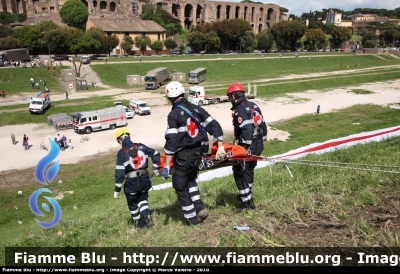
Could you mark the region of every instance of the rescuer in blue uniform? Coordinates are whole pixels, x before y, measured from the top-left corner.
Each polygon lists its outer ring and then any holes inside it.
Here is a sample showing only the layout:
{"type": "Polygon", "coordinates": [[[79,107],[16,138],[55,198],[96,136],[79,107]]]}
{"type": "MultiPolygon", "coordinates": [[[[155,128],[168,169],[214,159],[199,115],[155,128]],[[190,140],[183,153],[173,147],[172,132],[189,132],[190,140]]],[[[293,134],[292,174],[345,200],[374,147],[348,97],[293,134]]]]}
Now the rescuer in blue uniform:
{"type": "MultiPolygon", "coordinates": [[[[263,149],[263,143],[267,138],[267,126],[265,122],[260,108],[254,103],[246,100],[244,87],[238,83],[228,86],[227,95],[232,105],[232,112],[235,140],[252,155],[260,155],[263,149]]],[[[252,195],[252,187],[254,179],[254,170],[257,165],[257,161],[245,161],[244,166],[240,165],[234,165],[233,168],[234,178],[240,194],[236,197],[242,202],[242,207],[237,210],[237,214],[249,209],[256,209],[252,195]]]]}
{"type": "Polygon", "coordinates": [[[153,164],[153,175],[160,176],[158,168],[160,157],[159,152],[141,143],[133,143],[130,139],[130,132],[124,128],[117,130],[116,135],[117,142],[122,145],[122,147],[117,154],[116,161],[114,198],[116,199],[120,198],[120,192],[125,179],[124,192],[126,196],[128,207],[131,215],[132,221],[136,228],[141,228],[150,227],[154,225],[148,201],[148,192],[152,185],[151,179],[148,170],[148,158],[151,157],[153,164]]]}
{"type": "Polygon", "coordinates": [[[171,170],[172,180],[172,184],[177,194],[184,216],[186,225],[197,225],[206,219],[208,215],[201,198],[197,181],[198,171],[198,167],[203,159],[203,154],[208,153],[209,147],[208,138],[208,134],[213,135],[214,141],[218,141],[218,149],[216,155],[216,159],[222,159],[225,155],[224,147],[222,142],[224,138],[222,129],[219,123],[205,110],[201,107],[188,102],[184,96],[185,92],[184,86],[180,82],[172,81],[166,87],[166,95],[172,104],[172,109],[167,118],[168,126],[165,136],[166,142],[164,148],[166,158],[162,175],[165,179],[169,178],[169,169],[170,163],[173,157],[173,166],[171,170]]]}

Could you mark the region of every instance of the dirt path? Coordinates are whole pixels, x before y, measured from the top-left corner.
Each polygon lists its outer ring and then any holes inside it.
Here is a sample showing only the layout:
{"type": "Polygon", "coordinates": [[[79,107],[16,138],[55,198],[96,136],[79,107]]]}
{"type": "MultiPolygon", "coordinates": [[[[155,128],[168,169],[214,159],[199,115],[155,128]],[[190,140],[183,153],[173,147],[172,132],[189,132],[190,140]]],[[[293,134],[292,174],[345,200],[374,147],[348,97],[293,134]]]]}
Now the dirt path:
{"type": "MultiPolygon", "coordinates": [[[[1,148],[0,171],[33,167],[48,153],[39,148],[40,143],[47,140],[48,135],[53,139],[57,134],[64,135],[72,140],[75,149],[61,152],[58,158],[61,164],[76,163],[96,154],[118,150],[119,146],[115,140],[115,130],[106,130],[90,134],[90,141],[80,144],[80,136],[70,129],[58,131],[46,124],[27,124],[1,127],[0,134],[1,148]],[[28,134],[31,149],[25,152],[22,145],[22,134],[28,134]],[[18,141],[17,145],[11,145],[11,132],[15,134],[18,141]]],[[[326,92],[311,90],[305,93],[291,94],[291,98],[277,98],[272,101],[265,102],[258,99],[254,100],[261,108],[268,124],[277,121],[308,113],[313,113],[317,105],[321,104],[321,113],[328,112],[358,104],[372,104],[387,105],[400,102],[400,80],[388,82],[362,85],[354,87],[354,89],[365,89],[375,92],[371,94],[359,95],[348,93],[351,88],[337,89],[326,92]]],[[[164,136],[166,128],[166,118],[171,107],[167,105],[163,96],[158,94],[140,93],[130,94],[123,90],[101,91],[90,94],[91,96],[105,94],[115,94],[114,100],[129,99],[133,98],[146,100],[152,108],[152,114],[148,116],[136,116],[128,121],[128,129],[132,134],[132,139],[136,142],[142,142],[149,146],[156,148],[161,152],[164,144],[164,136]]],[[[222,103],[218,105],[205,106],[206,110],[221,123],[225,135],[232,134],[230,103],[222,103]]],[[[274,139],[285,140],[289,137],[289,133],[269,129],[268,140],[274,139]]]]}

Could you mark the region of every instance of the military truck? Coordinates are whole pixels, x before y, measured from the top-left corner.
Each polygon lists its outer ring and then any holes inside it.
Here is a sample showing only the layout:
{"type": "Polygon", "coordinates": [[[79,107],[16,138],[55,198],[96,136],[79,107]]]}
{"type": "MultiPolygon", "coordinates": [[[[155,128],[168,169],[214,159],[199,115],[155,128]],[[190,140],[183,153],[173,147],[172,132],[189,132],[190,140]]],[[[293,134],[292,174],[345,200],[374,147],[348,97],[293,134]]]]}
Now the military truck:
{"type": "Polygon", "coordinates": [[[146,75],[145,76],[145,88],[146,90],[151,89],[155,90],[156,89],[170,80],[170,73],[167,67],[161,67],[148,71],[146,75]]]}
{"type": "Polygon", "coordinates": [[[0,66],[4,66],[4,62],[7,61],[7,62],[12,61],[22,61],[22,62],[26,61],[30,61],[29,49],[27,48],[19,48],[21,49],[2,50],[0,52],[0,66]]]}

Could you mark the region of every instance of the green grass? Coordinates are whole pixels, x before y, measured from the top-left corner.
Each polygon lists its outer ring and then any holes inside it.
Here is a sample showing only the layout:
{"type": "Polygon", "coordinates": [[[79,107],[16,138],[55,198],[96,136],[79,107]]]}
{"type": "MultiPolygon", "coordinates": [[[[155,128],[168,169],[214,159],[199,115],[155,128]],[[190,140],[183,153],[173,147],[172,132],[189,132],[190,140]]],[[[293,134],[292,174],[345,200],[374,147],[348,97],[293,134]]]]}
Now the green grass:
{"type": "MultiPolygon", "coordinates": [[[[42,187],[33,177],[34,168],[14,172],[1,172],[1,180],[7,187],[0,192],[0,235],[5,235],[0,244],[0,264],[4,264],[4,248],[12,246],[21,247],[249,247],[310,247],[314,246],[365,247],[400,247],[398,218],[400,211],[398,199],[400,192],[400,178],[398,174],[373,172],[368,166],[363,170],[349,170],[333,168],[334,164],[326,163],[347,163],[370,164],[385,166],[400,166],[400,137],[394,137],[384,141],[355,146],[320,155],[310,155],[303,159],[325,163],[324,167],[287,163],[293,179],[284,165],[278,164],[256,170],[253,191],[257,210],[235,215],[237,189],[232,176],[201,182],[200,187],[202,197],[210,216],[203,225],[192,227],[183,226],[183,216],[173,188],[150,192],[149,204],[153,212],[155,228],[139,232],[126,224],[129,216],[124,197],[118,200],[113,199],[115,154],[99,154],[78,164],[61,164],[57,176],[49,186],[53,197],[60,195],[64,197],[58,201],[62,211],[61,221],[53,228],[43,229],[34,221],[36,217],[30,209],[27,201],[34,190],[42,187]],[[233,226],[249,226],[250,230],[244,233],[233,230],[233,226]],[[380,223],[380,218],[391,218],[380,223]],[[57,183],[61,178],[62,184],[57,183]]],[[[277,129],[291,133],[288,141],[271,140],[266,143],[262,155],[270,157],[307,145],[353,134],[399,125],[400,110],[370,104],[354,106],[333,112],[316,115],[303,115],[292,119],[271,124],[271,130],[277,129]]],[[[310,78],[302,82],[286,81],[264,82],[258,86],[258,93],[267,98],[313,88],[323,91],[336,86],[337,79],[344,86],[361,84],[367,82],[398,79],[398,71],[378,69],[370,73],[330,77],[310,78]]],[[[81,100],[70,100],[71,105],[56,105],[46,114],[84,110],[110,104],[110,97],[105,96],[81,100]]],[[[297,63],[276,59],[270,61],[276,69],[266,66],[261,69],[275,75],[271,79],[293,73],[289,69],[299,74],[306,74],[297,63]]],[[[21,112],[0,114],[2,125],[25,123],[42,123],[43,116],[31,115],[21,112]]],[[[207,81],[206,85],[225,85],[233,78],[227,78],[224,66],[226,61],[219,62],[219,71],[211,61],[210,68],[222,78],[207,81]]],[[[110,75],[124,74],[137,64],[121,64],[108,67],[110,75]]],[[[323,61],[337,66],[334,70],[340,70],[340,61],[327,57],[314,64],[319,70],[330,71],[323,61]]],[[[257,68],[248,67],[245,62],[239,64],[244,66],[243,73],[249,78],[243,78],[244,83],[267,77],[251,75],[247,70],[261,70],[257,59],[257,68]]],[[[363,56],[360,67],[377,66],[382,62],[373,56],[363,56]]],[[[123,86],[122,80],[118,81],[101,71],[105,66],[92,66],[118,85],[123,86]]],[[[153,177],[153,186],[166,182],[161,177],[153,177]]],[[[350,93],[365,94],[365,90],[349,89],[350,93]]],[[[179,70],[189,69],[189,65],[182,62],[179,70]]],[[[144,71],[160,64],[146,64],[144,71]]],[[[47,222],[52,216],[37,218],[47,222]]],[[[399,64],[394,59],[384,64],[399,64]]],[[[196,62],[193,67],[203,66],[203,62],[196,62]]],[[[399,106],[400,102],[393,102],[393,106],[399,106]]],[[[233,136],[226,136],[227,143],[233,136]]],[[[136,70],[131,74],[141,74],[136,70]]],[[[14,106],[7,109],[24,107],[14,106]]]]}

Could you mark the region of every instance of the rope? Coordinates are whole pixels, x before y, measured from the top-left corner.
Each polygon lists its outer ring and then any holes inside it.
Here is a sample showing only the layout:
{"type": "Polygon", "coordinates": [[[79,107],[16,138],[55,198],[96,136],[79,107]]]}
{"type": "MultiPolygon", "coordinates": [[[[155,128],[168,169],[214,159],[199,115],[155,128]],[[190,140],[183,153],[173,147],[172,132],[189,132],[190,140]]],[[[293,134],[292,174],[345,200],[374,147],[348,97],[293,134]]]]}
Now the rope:
{"type": "MultiPolygon", "coordinates": [[[[264,158],[272,164],[283,163],[288,170],[293,179],[293,176],[288,167],[286,163],[300,164],[302,165],[317,166],[343,169],[363,171],[379,172],[396,174],[400,174],[400,171],[377,169],[373,169],[378,167],[383,168],[400,169],[400,166],[390,166],[384,165],[364,164],[348,163],[336,162],[329,162],[309,160],[298,160],[282,159],[264,158]],[[363,167],[373,167],[372,169],[368,168],[360,168],[363,167]]],[[[271,173],[271,168],[270,171],[271,173]]]]}

